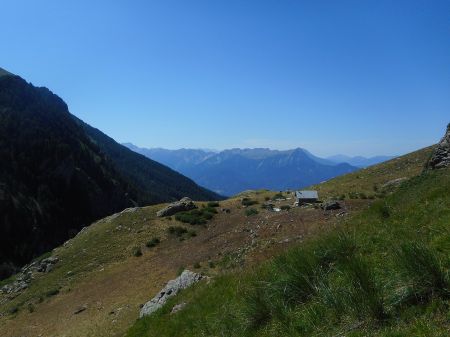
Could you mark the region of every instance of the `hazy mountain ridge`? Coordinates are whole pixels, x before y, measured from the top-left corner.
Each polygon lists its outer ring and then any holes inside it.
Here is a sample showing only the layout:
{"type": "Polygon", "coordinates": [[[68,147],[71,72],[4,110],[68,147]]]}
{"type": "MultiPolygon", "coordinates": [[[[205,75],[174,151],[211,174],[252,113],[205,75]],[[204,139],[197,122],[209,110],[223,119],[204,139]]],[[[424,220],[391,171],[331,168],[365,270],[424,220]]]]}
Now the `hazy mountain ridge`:
{"type": "Polygon", "coordinates": [[[216,153],[211,151],[185,149],[175,150],[140,148],[128,143],[124,145],[135,151],[177,170],[192,179],[200,185],[224,195],[233,195],[248,189],[259,189],[263,188],[275,190],[290,189],[295,189],[318,183],[336,176],[354,171],[358,168],[345,163],[337,164],[329,160],[317,157],[306,150],[300,148],[289,150],[273,150],[265,148],[245,149],[234,148],[216,153]]]}
{"type": "Polygon", "coordinates": [[[327,161],[328,160],[335,163],[347,163],[353,166],[362,167],[366,167],[377,164],[387,161],[396,157],[397,156],[387,156],[383,155],[370,157],[358,156],[336,155],[332,156],[327,157],[327,161]]]}

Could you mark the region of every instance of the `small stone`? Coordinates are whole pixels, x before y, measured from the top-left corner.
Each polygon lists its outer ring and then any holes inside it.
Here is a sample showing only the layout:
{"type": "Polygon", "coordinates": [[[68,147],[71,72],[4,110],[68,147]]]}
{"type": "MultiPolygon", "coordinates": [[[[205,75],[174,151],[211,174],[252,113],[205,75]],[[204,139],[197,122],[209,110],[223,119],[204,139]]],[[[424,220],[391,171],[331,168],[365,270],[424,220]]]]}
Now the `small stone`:
{"type": "Polygon", "coordinates": [[[183,308],[188,304],[184,302],[179,304],[178,304],[173,307],[171,311],[171,314],[174,314],[179,311],[183,309],[183,308]]]}
{"type": "Polygon", "coordinates": [[[84,305],[77,307],[73,313],[75,315],[80,313],[86,310],[87,309],[87,305],[84,305]]]}

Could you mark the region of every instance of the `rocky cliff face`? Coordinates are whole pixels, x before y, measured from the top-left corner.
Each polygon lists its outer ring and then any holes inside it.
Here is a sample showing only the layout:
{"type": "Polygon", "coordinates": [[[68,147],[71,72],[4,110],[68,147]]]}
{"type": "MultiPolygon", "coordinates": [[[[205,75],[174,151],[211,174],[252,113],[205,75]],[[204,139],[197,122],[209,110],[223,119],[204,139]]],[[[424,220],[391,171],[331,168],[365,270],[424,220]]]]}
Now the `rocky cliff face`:
{"type": "Polygon", "coordinates": [[[438,144],[431,157],[427,165],[427,169],[438,169],[448,167],[450,167],[450,122],[447,127],[447,130],[444,136],[438,144]]]}

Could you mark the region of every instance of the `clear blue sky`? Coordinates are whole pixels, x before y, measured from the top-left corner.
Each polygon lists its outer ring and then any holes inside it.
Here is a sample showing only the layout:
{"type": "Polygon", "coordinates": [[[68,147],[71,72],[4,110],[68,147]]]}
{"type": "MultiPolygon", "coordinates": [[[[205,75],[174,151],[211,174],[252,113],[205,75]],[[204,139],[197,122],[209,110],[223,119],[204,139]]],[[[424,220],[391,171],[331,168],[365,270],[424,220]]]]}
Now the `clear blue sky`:
{"type": "Polygon", "coordinates": [[[450,118],[450,1],[428,0],[327,0],[291,1],[237,0],[120,1],[6,0],[1,3],[0,37],[0,66],[23,77],[35,85],[47,86],[67,102],[72,113],[121,142],[130,141],[140,146],[174,148],[187,147],[220,149],[234,147],[306,148],[318,155],[345,154],[353,155],[400,154],[434,143],[441,137],[450,118]]]}

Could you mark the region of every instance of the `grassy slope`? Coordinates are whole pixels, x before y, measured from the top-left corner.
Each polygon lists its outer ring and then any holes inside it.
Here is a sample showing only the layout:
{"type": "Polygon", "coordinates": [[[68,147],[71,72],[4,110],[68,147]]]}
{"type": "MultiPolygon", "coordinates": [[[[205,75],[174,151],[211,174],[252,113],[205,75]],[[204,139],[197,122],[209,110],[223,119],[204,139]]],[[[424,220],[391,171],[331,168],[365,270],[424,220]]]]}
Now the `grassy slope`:
{"type": "Polygon", "coordinates": [[[385,184],[396,179],[409,178],[418,175],[423,169],[424,165],[431,155],[433,147],[428,147],[380,164],[363,169],[356,172],[341,176],[321,184],[316,185],[311,188],[317,189],[321,198],[337,197],[343,194],[347,196],[351,193],[363,193],[367,196],[374,195],[381,190],[385,184]]]}
{"type": "MultiPolygon", "coordinates": [[[[252,224],[256,227],[266,221],[275,228],[265,234],[269,238],[263,242],[264,233],[260,233],[262,243],[290,238],[300,234],[308,236],[329,227],[320,211],[294,209],[283,215],[260,210],[258,215],[246,219],[238,197],[220,203],[222,207],[231,207],[231,215],[219,214],[207,230],[199,228],[197,237],[181,243],[167,237],[167,227],[176,224],[175,219],[167,220],[157,219],[154,215],[161,205],[143,208],[135,212],[126,212],[114,218],[101,219],[66,245],[55,250],[53,254],[60,257],[61,261],[51,273],[38,276],[29,289],[10,301],[5,301],[0,294],[0,322],[5,335],[30,334],[57,335],[63,332],[68,336],[119,336],[135,319],[141,303],[159,290],[166,281],[174,277],[178,268],[183,265],[192,267],[195,261],[202,261],[202,265],[216,254],[243,246],[248,239],[247,228],[252,224]],[[162,239],[162,244],[154,249],[146,249],[143,244],[155,235],[162,239]],[[140,258],[131,257],[131,250],[137,245],[143,247],[144,256],[140,258]],[[74,308],[88,302],[89,307],[85,314],[73,315],[74,308]],[[47,293],[57,288],[61,292],[56,296],[48,297],[47,293]],[[2,315],[17,306],[19,313],[2,315]],[[27,308],[30,304],[36,309],[28,314],[27,308]],[[296,232],[288,231],[290,225],[296,232]],[[312,231],[308,226],[318,227],[312,231]],[[279,221],[282,225],[280,230],[277,225],[279,221]],[[316,218],[317,213],[323,218],[316,218]]],[[[182,296],[191,298],[197,304],[188,307],[186,314],[170,316],[163,314],[171,309],[170,305],[157,314],[160,319],[141,320],[134,329],[141,332],[144,325],[160,326],[160,335],[171,335],[170,331],[192,327],[191,332],[194,336],[207,326],[214,325],[211,331],[221,331],[220,329],[239,328],[245,325],[245,317],[239,314],[243,299],[239,294],[255,276],[250,272],[219,277],[209,285],[200,285],[193,290],[185,292],[182,296]],[[228,320],[214,319],[214,317],[228,317],[228,320]],[[188,322],[189,315],[193,315],[193,320],[188,322]],[[203,317],[209,318],[204,323],[203,317]],[[177,320],[182,327],[177,327],[177,320]],[[201,302],[199,296],[205,297],[201,302]]],[[[358,179],[356,184],[344,177],[335,179],[320,186],[324,197],[334,194],[325,190],[328,185],[336,187],[340,179],[347,180],[347,184],[341,184],[341,193],[354,188],[361,192],[361,185],[371,189],[374,183],[383,184],[392,179],[414,176],[420,171],[429,155],[429,148],[395,161],[396,165],[391,165],[388,173],[384,164],[368,169],[373,173],[364,179],[358,179]]],[[[244,192],[247,197],[263,202],[265,198],[273,196],[274,191],[244,192]]],[[[220,267],[206,272],[215,274],[220,273],[220,267]]],[[[273,253],[261,254],[265,258],[273,253]]]]}
{"type": "MultiPolygon", "coordinates": [[[[276,260],[249,272],[223,276],[209,285],[201,285],[186,291],[155,315],[138,321],[129,331],[128,336],[335,336],[341,335],[354,336],[448,336],[450,329],[449,293],[448,282],[443,286],[433,286],[429,276],[433,274],[431,258],[425,259],[425,267],[413,264],[412,273],[403,273],[405,258],[400,257],[400,247],[420,242],[436,255],[442,272],[448,276],[450,261],[450,207],[450,170],[424,174],[405,183],[393,194],[376,202],[367,210],[349,220],[342,230],[352,243],[339,251],[336,236],[330,235],[311,241],[281,257],[284,267],[280,269],[276,260]],[[313,283],[317,288],[312,296],[294,303],[284,300],[284,295],[276,290],[279,280],[291,276],[284,268],[296,265],[298,270],[307,265],[308,257],[338,251],[336,255],[349,253],[349,247],[355,247],[351,260],[341,267],[337,257],[326,276],[320,276],[321,282],[313,283]],[[413,285],[420,289],[430,290],[430,295],[416,296],[414,301],[407,301],[407,290],[415,289],[413,285]],[[181,302],[189,303],[185,310],[170,316],[171,305],[181,302]],[[378,315],[375,303],[379,302],[384,314],[378,315]],[[368,275],[365,289],[360,283],[364,275],[368,275]],[[354,261],[362,261],[363,268],[355,268],[354,261]],[[374,299],[371,305],[367,299],[374,299]]],[[[283,288],[284,293],[291,291],[298,296],[298,292],[283,288]]],[[[301,278],[308,274],[307,270],[304,274],[294,276],[301,278]]]]}

